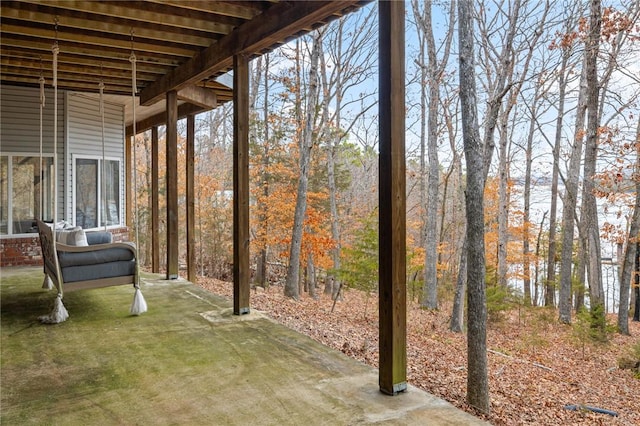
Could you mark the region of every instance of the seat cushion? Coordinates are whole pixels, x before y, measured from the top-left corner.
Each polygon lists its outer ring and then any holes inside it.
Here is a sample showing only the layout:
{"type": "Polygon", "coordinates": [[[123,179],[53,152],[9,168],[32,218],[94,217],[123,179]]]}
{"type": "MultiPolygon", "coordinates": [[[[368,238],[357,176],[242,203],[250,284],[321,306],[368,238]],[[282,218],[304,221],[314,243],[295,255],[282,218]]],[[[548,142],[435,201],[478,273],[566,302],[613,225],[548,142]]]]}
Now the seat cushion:
{"type": "Polygon", "coordinates": [[[128,261],[119,261],[93,265],[69,266],[61,269],[64,283],[70,283],[80,281],[126,276],[134,276],[136,267],[135,261],[132,260],[128,261]]]}
{"type": "Polygon", "coordinates": [[[93,265],[97,265],[111,262],[124,261],[129,261],[134,259],[134,253],[129,249],[121,247],[114,247],[112,248],[82,252],[66,252],[58,251],[58,256],[60,267],[63,268],[70,266],[93,265]]]}

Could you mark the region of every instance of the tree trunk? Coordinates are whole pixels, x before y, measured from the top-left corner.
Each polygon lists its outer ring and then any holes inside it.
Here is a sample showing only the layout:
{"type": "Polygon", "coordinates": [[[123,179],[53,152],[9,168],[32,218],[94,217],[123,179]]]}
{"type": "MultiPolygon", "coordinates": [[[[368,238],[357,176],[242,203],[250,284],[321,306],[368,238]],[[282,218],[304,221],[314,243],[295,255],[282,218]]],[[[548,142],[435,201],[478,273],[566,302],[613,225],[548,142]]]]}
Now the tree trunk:
{"type": "Polygon", "coordinates": [[[309,253],[307,257],[307,280],[306,284],[308,289],[309,296],[315,299],[317,298],[316,291],[316,276],[315,267],[313,259],[313,254],[309,253]]]}
{"type": "MultiPolygon", "coordinates": [[[[462,332],[464,324],[464,312],[466,291],[467,269],[467,257],[466,224],[461,232],[463,234],[461,247],[459,251],[460,255],[459,260],[458,274],[456,278],[456,285],[450,325],[450,330],[454,332],[462,332]]],[[[462,181],[462,173],[460,161],[458,157],[454,155],[454,162],[457,173],[457,176],[460,182],[462,181]]],[[[454,210],[454,218],[455,216],[456,209],[454,210]]],[[[458,222],[454,219],[454,223],[458,222]]]]}
{"type": "MultiPolygon", "coordinates": [[[[268,249],[266,238],[268,230],[268,216],[267,211],[268,207],[266,202],[269,196],[269,191],[270,175],[269,171],[270,161],[270,146],[269,133],[270,129],[269,122],[269,74],[270,54],[264,54],[264,94],[263,113],[264,149],[262,161],[262,171],[260,180],[262,187],[262,200],[258,209],[260,213],[259,217],[259,221],[261,229],[260,235],[262,242],[259,251],[256,272],[256,283],[264,288],[268,287],[267,271],[268,249]]],[[[262,71],[259,68],[258,72],[262,71]]]]}
{"type": "Polygon", "coordinates": [[[486,321],[487,317],[485,285],[484,218],[484,184],[483,147],[480,140],[476,107],[477,103],[474,64],[474,44],[472,2],[462,1],[458,3],[459,60],[460,96],[464,149],[467,167],[466,209],[467,213],[467,259],[469,263],[467,272],[468,324],[467,344],[468,356],[467,400],[470,405],[485,413],[490,412],[486,343],[486,321]]]}
{"type": "Polygon", "coordinates": [[[601,253],[598,219],[594,180],[596,170],[599,121],[599,93],[597,69],[597,58],[599,49],[601,20],[601,7],[600,0],[591,0],[590,13],[590,28],[586,46],[587,90],[587,113],[588,119],[584,166],[584,191],[583,208],[585,216],[585,221],[588,255],[587,269],[589,285],[590,307],[593,312],[599,305],[604,307],[605,301],[602,280],[601,253]]]}
{"type": "MultiPolygon", "coordinates": [[[[422,21],[423,25],[428,59],[427,75],[423,74],[426,68],[422,67],[423,84],[424,86],[424,78],[428,76],[429,86],[428,125],[428,170],[427,193],[425,209],[425,276],[423,292],[422,306],[428,309],[437,309],[438,305],[437,294],[437,266],[438,256],[437,249],[438,237],[437,230],[438,214],[437,216],[440,167],[438,157],[438,108],[440,101],[439,85],[442,73],[448,61],[448,44],[447,42],[442,63],[438,64],[436,47],[432,24],[432,9],[431,1],[427,1],[425,5],[425,15],[422,21]]],[[[424,88],[422,97],[424,109],[424,88]]]]}
{"type": "MultiPolygon", "coordinates": [[[[633,321],[640,322],[640,242],[636,242],[635,265],[634,294],[635,292],[634,303],[634,310],[633,321]]],[[[636,210],[639,208],[636,206],[636,210]]]]}
{"type": "MultiPolygon", "coordinates": [[[[335,64],[336,71],[335,106],[335,128],[333,132],[327,139],[328,143],[327,154],[327,167],[330,210],[331,229],[331,233],[335,246],[331,251],[333,269],[337,271],[341,269],[341,239],[339,223],[335,169],[337,161],[338,148],[342,140],[341,119],[342,79],[342,74],[341,70],[342,66],[341,60],[337,60],[335,64]]],[[[325,93],[325,98],[323,104],[323,117],[328,117],[328,110],[329,106],[328,97],[329,86],[326,80],[326,66],[323,52],[321,56],[323,89],[325,93]]],[[[325,286],[324,293],[333,295],[338,290],[334,287],[339,284],[337,279],[332,274],[330,279],[325,280],[325,286]]],[[[340,25],[337,36],[337,51],[342,53],[342,27],[340,25]]]]}
{"type": "MultiPolygon", "coordinates": [[[[636,191],[636,198],[627,243],[622,270],[620,277],[620,299],[618,315],[618,329],[621,334],[629,335],[628,315],[629,311],[629,300],[630,284],[634,267],[634,262],[637,258],[637,241],[640,234],[640,177],[636,176],[636,181],[635,185],[636,191]]],[[[636,165],[636,170],[640,172],[640,120],[637,126],[636,142],[637,146],[636,165]]],[[[635,313],[638,312],[637,299],[636,301],[635,313]]],[[[636,284],[639,277],[636,273],[636,284]]],[[[638,291],[637,285],[634,291],[638,291]]]]}
{"type": "Polygon", "coordinates": [[[501,124],[499,142],[499,164],[498,171],[499,175],[498,190],[498,218],[497,265],[496,271],[497,275],[497,284],[503,288],[507,288],[507,273],[508,269],[507,260],[508,228],[508,196],[507,192],[508,176],[508,158],[507,154],[508,150],[508,116],[506,110],[501,117],[501,124]]]}
{"type": "Polygon", "coordinates": [[[560,269],[559,314],[559,321],[566,324],[571,323],[571,293],[574,238],[575,222],[575,216],[582,150],[586,107],[586,67],[584,67],[581,76],[575,127],[575,137],[570,159],[568,174],[565,185],[565,196],[563,202],[562,226],[563,230],[560,269]]]}
{"type": "Polygon", "coordinates": [[[584,234],[585,234],[584,214],[583,213],[578,226],[578,245],[577,249],[576,260],[572,274],[572,286],[574,302],[574,308],[577,313],[584,306],[585,298],[586,270],[586,266],[588,262],[587,251],[587,242],[584,234]],[[578,286],[573,286],[574,282],[578,286]]]}
{"type": "MultiPolygon", "coordinates": [[[[551,192],[551,200],[549,222],[549,244],[547,260],[547,274],[545,282],[545,295],[544,306],[555,306],[556,276],[556,258],[557,252],[556,231],[559,170],[560,147],[564,129],[563,124],[566,94],[566,82],[570,58],[573,52],[572,46],[565,46],[562,55],[561,67],[559,71],[558,90],[558,106],[556,124],[555,136],[553,148],[553,162],[551,192]]],[[[567,19],[567,26],[565,30],[567,34],[573,31],[573,19],[567,19]]]]}
{"type": "Polygon", "coordinates": [[[523,281],[524,291],[524,306],[531,306],[531,269],[530,246],[530,208],[531,186],[532,161],[533,155],[533,137],[535,129],[535,124],[537,112],[537,104],[541,82],[539,79],[536,85],[533,104],[531,108],[531,119],[527,137],[527,141],[525,151],[525,170],[523,218],[523,273],[524,277],[523,281]]]}
{"type": "Polygon", "coordinates": [[[535,259],[536,257],[534,287],[535,289],[533,299],[533,306],[539,306],[539,259],[541,258],[540,251],[542,235],[543,228],[545,219],[548,212],[546,210],[541,220],[537,237],[536,244],[535,259]]]}
{"type": "Polygon", "coordinates": [[[313,141],[313,122],[316,106],[318,85],[317,76],[319,49],[321,38],[320,33],[316,32],[314,36],[309,73],[309,89],[306,97],[307,101],[305,116],[305,122],[302,139],[300,143],[300,172],[294,218],[288,267],[284,291],[285,296],[295,299],[299,299],[299,283],[300,257],[305,216],[306,214],[308,179],[313,141]]]}
{"type": "Polygon", "coordinates": [[[464,319],[464,303],[466,290],[467,276],[467,257],[466,253],[467,249],[467,240],[465,237],[460,258],[459,273],[456,280],[456,285],[454,299],[450,325],[450,330],[459,333],[463,331],[464,319]]]}

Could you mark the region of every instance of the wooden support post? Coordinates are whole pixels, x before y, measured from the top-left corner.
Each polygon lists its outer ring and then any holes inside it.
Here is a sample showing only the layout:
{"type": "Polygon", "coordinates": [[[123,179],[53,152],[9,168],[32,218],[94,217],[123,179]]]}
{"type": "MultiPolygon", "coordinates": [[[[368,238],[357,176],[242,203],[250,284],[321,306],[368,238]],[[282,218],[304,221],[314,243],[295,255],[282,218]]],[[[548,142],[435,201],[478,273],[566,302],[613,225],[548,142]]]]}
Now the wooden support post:
{"type": "Polygon", "coordinates": [[[178,211],[178,207],[177,144],[177,128],[178,114],[177,95],[176,91],[169,91],[166,95],[166,109],[167,113],[166,132],[166,193],[167,215],[167,263],[166,267],[167,271],[166,276],[167,279],[178,279],[179,265],[178,258],[179,252],[178,211]]]}
{"type": "Polygon", "coordinates": [[[383,393],[393,395],[406,390],[406,243],[405,118],[404,26],[405,14],[405,3],[401,1],[383,1],[379,1],[379,207],[379,386],[383,393]]]}
{"type": "Polygon", "coordinates": [[[248,160],[249,150],[249,82],[248,57],[241,55],[235,55],[233,59],[233,94],[234,124],[233,135],[234,139],[233,152],[233,243],[234,314],[239,315],[249,313],[249,297],[250,293],[249,282],[249,168],[248,160]]]}
{"type": "Polygon", "coordinates": [[[187,135],[186,158],[186,216],[187,224],[186,228],[187,248],[187,276],[188,280],[194,283],[196,282],[195,230],[195,194],[194,179],[195,157],[195,115],[192,114],[187,116],[187,135]]]}
{"type": "Polygon", "coordinates": [[[151,241],[152,273],[159,273],[160,269],[160,249],[159,226],[159,153],[158,126],[155,126],[151,128],[151,176],[151,241]]]}

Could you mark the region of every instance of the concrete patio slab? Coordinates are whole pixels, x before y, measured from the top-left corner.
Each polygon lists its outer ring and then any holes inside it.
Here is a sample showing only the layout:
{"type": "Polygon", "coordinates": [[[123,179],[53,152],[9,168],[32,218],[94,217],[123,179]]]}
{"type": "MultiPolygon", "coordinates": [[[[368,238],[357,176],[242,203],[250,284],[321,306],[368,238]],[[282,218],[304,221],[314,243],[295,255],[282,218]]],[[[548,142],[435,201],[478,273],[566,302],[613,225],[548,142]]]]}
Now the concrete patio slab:
{"type": "Polygon", "coordinates": [[[40,268],[6,268],[1,271],[1,417],[1,424],[110,425],[334,425],[377,424],[410,425],[464,425],[487,424],[445,402],[411,386],[405,393],[392,397],[379,393],[377,371],[340,353],[276,323],[258,312],[238,317],[233,315],[231,303],[184,280],[166,281],[159,276],[145,275],[141,286],[150,310],[140,317],[128,316],[134,290],[129,286],[79,291],[66,294],[64,300],[71,318],[56,325],[41,325],[36,317],[49,312],[55,293],[40,289],[43,276],[40,268]]]}

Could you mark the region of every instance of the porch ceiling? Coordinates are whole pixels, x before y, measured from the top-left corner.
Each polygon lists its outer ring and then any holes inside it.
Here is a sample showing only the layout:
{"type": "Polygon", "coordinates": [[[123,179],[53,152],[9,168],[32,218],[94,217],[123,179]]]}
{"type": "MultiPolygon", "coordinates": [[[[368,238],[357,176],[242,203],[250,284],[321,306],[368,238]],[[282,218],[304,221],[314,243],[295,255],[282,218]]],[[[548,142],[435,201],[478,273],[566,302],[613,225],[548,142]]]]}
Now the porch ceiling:
{"type": "MultiPolygon", "coordinates": [[[[162,100],[166,92],[195,86],[215,92],[218,104],[232,99],[232,90],[216,79],[231,69],[233,54],[243,54],[251,57],[261,54],[352,10],[367,2],[360,0],[333,2],[309,1],[221,1],[183,0],[106,1],[35,0],[17,1],[1,0],[0,57],[0,79],[2,83],[38,87],[41,72],[49,87],[52,82],[52,44],[58,39],[60,51],[58,59],[58,89],[97,94],[99,81],[104,80],[106,94],[131,97],[131,66],[129,58],[133,48],[137,65],[137,89],[141,105],[152,105],[162,100]]],[[[136,111],[137,116],[144,119],[157,113],[157,108],[151,112],[136,111]]],[[[201,105],[202,110],[211,109],[201,105]]]]}

